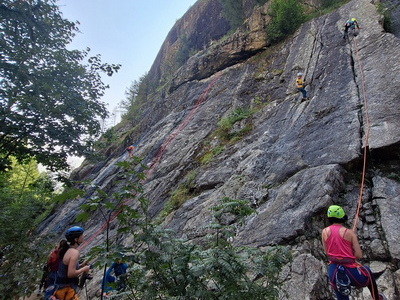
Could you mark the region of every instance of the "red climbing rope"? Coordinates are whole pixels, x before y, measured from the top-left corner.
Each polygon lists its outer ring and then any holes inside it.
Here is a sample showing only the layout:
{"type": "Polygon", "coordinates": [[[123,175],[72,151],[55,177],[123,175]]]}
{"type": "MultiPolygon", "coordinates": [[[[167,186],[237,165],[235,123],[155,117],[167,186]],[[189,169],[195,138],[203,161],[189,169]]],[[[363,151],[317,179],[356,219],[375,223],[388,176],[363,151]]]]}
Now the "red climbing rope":
{"type": "Polygon", "coordinates": [[[357,208],[352,229],[355,231],[357,224],[362,203],[362,200],[365,180],[367,161],[367,153],[369,136],[370,126],[369,117],[368,113],[367,100],[365,88],[365,81],[362,68],[361,61],[358,54],[357,44],[355,38],[353,38],[354,49],[359,68],[361,78],[363,98],[365,119],[364,122],[365,126],[364,127],[365,134],[364,136],[363,155],[363,167],[361,179],[361,184],[357,204],[357,208]]]}
{"type": "MultiPolygon", "coordinates": [[[[161,159],[167,148],[176,137],[187,125],[193,117],[201,105],[205,100],[207,96],[209,91],[213,86],[218,78],[222,75],[222,72],[218,72],[211,82],[210,82],[197,100],[192,108],[188,114],[172,133],[169,135],[160,147],[152,161],[149,168],[145,171],[146,179],[152,174],[154,170],[158,165],[161,159]]],[[[85,242],[80,245],[78,249],[81,249],[91,242],[97,235],[104,231],[109,223],[115,219],[122,210],[122,206],[127,204],[129,200],[125,200],[118,205],[116,211],[112,212],[108,219],[93,233],[89,237],[85,239],[85,242]]]]}
{"type": "Polygon", "coordinates": [[[208,85],[202,93],[196,102],[191,110],[188,114],[180,124],[166,139],[160,147],[152,161],[149,168],[145,174],[147,179],[152,174],[154,170],[158,165],[161,159],[167,148],[170,144],[182,130],[186,127],[189,122],[193,117],[202,103],[204,102],[209,91],[212,87],[216,81],[221,75],[223,73],[218,72],[212,81],[208,85]]]}

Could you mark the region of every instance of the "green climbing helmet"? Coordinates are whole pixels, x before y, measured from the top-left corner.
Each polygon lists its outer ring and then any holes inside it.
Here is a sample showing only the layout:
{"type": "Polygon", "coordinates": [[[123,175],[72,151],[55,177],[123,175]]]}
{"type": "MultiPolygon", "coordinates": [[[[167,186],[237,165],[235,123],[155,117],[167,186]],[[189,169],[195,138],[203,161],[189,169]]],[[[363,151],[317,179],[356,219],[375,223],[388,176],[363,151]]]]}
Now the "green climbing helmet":
{"type": "Polygon", "coordinates": [[[332,205],[328,208],[327,215],[330,219],[331,217],[341,219],[345,216],[345,212],[341,206],[336,205],[332,205]]]}

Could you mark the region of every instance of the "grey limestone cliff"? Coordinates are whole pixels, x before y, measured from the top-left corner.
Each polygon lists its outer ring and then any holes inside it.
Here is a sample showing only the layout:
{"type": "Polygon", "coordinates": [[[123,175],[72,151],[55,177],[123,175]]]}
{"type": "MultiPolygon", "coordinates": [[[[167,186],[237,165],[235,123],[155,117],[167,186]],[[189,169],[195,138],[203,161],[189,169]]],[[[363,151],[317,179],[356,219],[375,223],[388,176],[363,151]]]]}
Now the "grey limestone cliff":
{"type": "MultiPolygon", "coordinates": [[[[199,229],[211,219],[209,208],[223,197],[249,200],[258,212],[250,217],[238,228],[234,244],[261,247],[273,245],[289,245],[295,254],[293,262],[282,273],[289,299],[334,299],[325,277],[326,261],[320,243],[320,231],[326,224],[324,218],[326,208],[334,202],[343,205],[352,219],[355,214],[360,187],[364,150],[367,146],[367,166],[360,214],[356,225],[366,262],[379,273],[378,284],[390,300],[400,299],[400,200],[399,163],[400,129],[400,42],[398,32],[390,33],[384,31],[376,3],[368,0],[353,0],[334,11],[303,24],[293,37],[273,46],[268,46],[264,32],[268,17],[266,11],[268,5],[257,7],[247,19],[246,30],[239,30],[224,39],[216,40],[189,58],[185,64],[175,72],[167,87],[149,103],[147,117],[143,117],[143,131],[130,136],[131,142],[138,142],[136,155],[141,156],[150,167],[149,177],[144,185],[145,192],[150,201],[152,214],[157,215],[189,173],[196,174],[191,182],[192,197],[168,216],[162,224],[191,239],[198,239],[206,233],[199,229]],[[215,133],[219,121],[239,109],[253,111],[248,117],[234,124],[229,133],[240,137],[233,142],[223,143],[215,133]],[[347,41],[342,38],[342,26],[346,19],[355,16],[362,27],[357,36],[347,41]],[[293,84],[298,71],[304,72],[310,100],[302,102],[293,84]],[[208,162],[200,161],[208,151],[218,147],[219,151],[208,162]]],[[[120,171],[114,162],[127,159],[121,147],[104,162],[77,171],[75,175],[81,179],[89,179],[111,193],[121,188],[114,181],[120,171]]],[[[60,224],[70,224],[79,204],[85,202],[84,197],[60,209],[46,225],[49,230],[61,232],[60,224]]],[[[370,299],[368,290],[353,291],[353,299],[370,299]]],[[[89,233],[95,231],[98,222],[94,220],[86,224],[89,233]]],[[[169,51],[162,47],[157,62],[169,51]]],[[[160,75],[162,71],[154,65],[151,71],[160,75]]],[[[101,243],[101,234],[92,243],[101,243]]],[[[214,38],[222,35],[216,31],[214,38]]]]}

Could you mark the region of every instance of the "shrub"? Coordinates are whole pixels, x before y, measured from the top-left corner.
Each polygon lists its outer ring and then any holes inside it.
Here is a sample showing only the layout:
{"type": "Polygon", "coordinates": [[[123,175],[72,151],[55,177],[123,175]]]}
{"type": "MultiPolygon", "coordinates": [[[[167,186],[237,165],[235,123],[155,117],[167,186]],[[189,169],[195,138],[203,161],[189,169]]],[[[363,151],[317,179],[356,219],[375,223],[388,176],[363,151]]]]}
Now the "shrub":
{"type": "MultiPolygon", "coordinates": [[[[240,299],[245,300],[278,299],[278,293],[282,283],[280,273],[284,265],[290,262],[291,256],[289,249],[281,247],[272,247],[266,251],[256,248],[234,246],[230,242],[230,238],[235,235],[237,228],[242,225],[246,217],[255,212],[246,200],[236,200],[225,197],[209,210],[214,220],[204,228],[209,234],[197,243],[179,236],[171,230],[157,226],[149,215],[149,202],[146,198],[141,184],[144,174],[134,172],[136,166],[124,162],[117,165],[125,168],[128,173],[124,178],[131,178],[121,194],[112,197],[123,202],[117,203],[105,202],[109,197],[104,193],[104,199],[92,199],[84,206],[86,211],[94,212],[93,208],[102,211],[103,216],[107,217],[106,210],[118,210],[118,233],[123,234],[130,234],[132,243],[127,244],[126,246],[111,244],[107,233],[105,243],[90,250],[90,259],[95,261],[95,267],[102,266],[105,274],[106,267],[122,254],[124,254],[124,260],[129,266],[130,272],[126,282],[127,288],[124,294],[128,299],[196,299],[209,300],[240,299]]],[[[195,171],[186,176],[186,184],[190,186],[196,175],[195,171]]]]}
{"type": "Polygon", "coordinates": [[[176,59],[176,69],[177,69],[186,63],[186,62],[190,56],[190,50],[191,50],[189,41],[186,35],[180,38],[180,46],[177,51],[175,61],[176,59]]]}
{"type": "Polygon", "coordinates": [[[213,157],[218,155],[224,151],[224,147],[222,146],[217,146],[204,154],[200,159],[200,163],[202,164],[206,164],[210,162],[211,161],[213,157]]]}
{"type": "Polygon", "coordinates": [[[233,0],[220,0],[223,9],[222,10],[223,15],[225,19],[229,22],[231,30],[234,30],[243,24],[244,17],[242,2],[241,1],[233,0]]]}
{"type": "Polygon", "coordinates": [[[386,32],[392,32],[392,21],[390,15],[390,10],[388,7],[381,3],[380,2],[377,6],[378,12],[383,15],[383,27],[386,32]]]}
{"type": "Polygon", "coordinates": [[[301,5],[297,0],[272,0],[272,2],[269,10],[269,14],[272,18],[270,22],[267,27],[267,38],[270,43],[275,43],[281,40],[287,36],[295,32],[296,29],[304,22],[305,18],[303,7],[301,5]]]}
{"type": "Polygon", "coordinates": [[[321,0],[321,7],[324,8],[328,8],[333,6],[339,1],[335,0],[321,0]]]}
{"type": "Polygon", "coordinates": [[[246,126],[246,129],[242,129],[235,132],[231,132],[233,125],[237,122],[247,118],[251,116],[254,112],[253,110],[249,109],[237,108],[229,114],[227,118],[223,118],[218,122],[217,127],[216,134],[220,140],[226,141],[230,141],[235,138],[239,137],[243,137],[243,134],[249,132],[250,127],[246,126]]]}

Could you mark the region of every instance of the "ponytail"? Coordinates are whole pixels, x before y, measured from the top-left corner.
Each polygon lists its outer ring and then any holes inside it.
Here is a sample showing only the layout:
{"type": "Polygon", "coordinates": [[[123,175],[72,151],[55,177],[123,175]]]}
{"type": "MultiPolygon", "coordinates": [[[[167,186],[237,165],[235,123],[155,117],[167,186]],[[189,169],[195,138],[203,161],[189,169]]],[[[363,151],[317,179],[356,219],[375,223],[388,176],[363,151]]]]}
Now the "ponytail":
{"type": "Polygon", "coordinates": [[[60,244],[59,256],[60,260],[62,260],[65,254],[70,247],[68,243],[69,242],[65,242],[65,243],[60,244]]]}

